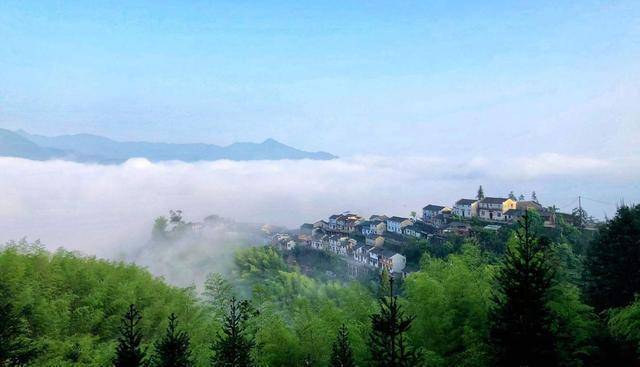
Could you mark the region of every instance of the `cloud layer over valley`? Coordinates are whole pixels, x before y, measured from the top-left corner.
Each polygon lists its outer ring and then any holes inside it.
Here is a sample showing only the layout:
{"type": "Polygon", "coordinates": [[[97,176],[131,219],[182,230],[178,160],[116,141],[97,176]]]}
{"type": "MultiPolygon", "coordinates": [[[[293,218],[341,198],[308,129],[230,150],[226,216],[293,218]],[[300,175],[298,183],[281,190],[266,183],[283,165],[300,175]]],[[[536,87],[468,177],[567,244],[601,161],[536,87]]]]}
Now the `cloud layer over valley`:
{"type": "Polygon", "coordinates": [[[152,163],[143,159],[132,159],[123,164],[110,166],[57,161],[40,162],[14,158],[0,158],[0,242],[26,237],[30,240],[40,239],[50,248],[62,247],[100,256],[117,257],[143,245],[148,241],[154,218],[167,213],[169,209],[182,209],[189,220],[200,220],[211,213],[244,222],[281,224],[292,227],[347,210],[364,214],[383,213],[405,216],[428,203],[451,205],[459,197],[473,197],[478,186],[482,183],[488,196],[506,196],[512,189],[517,195],[535,190],[544,205],[556,204],[562,211],[570,211],[578,194],[600,201],[584,201],[585,208],[597,217],[614,214],[616,203],[623,199],[627,202],[640,202],[640,159],[633,157],[606,159],[547,153],[529,157],[496,159],[477,157],[466,161],[437,157],[400,157],[362,156],[326,161],[263,161],[241,162],[222,161],[191,163],[176,162],[152,163]]]}

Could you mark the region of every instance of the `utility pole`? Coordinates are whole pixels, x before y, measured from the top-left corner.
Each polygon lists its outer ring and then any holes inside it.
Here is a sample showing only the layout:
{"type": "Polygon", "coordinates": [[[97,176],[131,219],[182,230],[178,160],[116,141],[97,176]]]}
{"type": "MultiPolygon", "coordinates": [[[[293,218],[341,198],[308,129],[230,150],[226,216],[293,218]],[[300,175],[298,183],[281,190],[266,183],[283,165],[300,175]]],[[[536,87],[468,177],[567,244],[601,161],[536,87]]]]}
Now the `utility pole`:
{"type": "Polygon", "coordinates": [[[578,196],[579,212],[579,226],[582,227],[583,227],[583,217],[584,217],[581,204],[581,196],[578,196]]]}

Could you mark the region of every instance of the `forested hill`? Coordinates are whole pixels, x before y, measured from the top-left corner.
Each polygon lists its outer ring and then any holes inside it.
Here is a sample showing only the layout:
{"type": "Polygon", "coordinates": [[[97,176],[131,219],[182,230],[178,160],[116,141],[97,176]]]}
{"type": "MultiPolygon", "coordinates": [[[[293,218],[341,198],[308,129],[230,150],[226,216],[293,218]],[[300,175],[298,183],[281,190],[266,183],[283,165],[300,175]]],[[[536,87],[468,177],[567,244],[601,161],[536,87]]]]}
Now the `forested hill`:
{"type": "Polygon", "coordinates": [[[175,288],[136,265],[96,259],[61,250],[50,254],[37,244],[10,243],[0,253],[0,366],[142,366],[149,361],[155,366],[226,366],[230,359],[241,360],[236,366],[513,366],[631,366],[640,364],[640,299],[640,206],[620,208],[616,216],[605,224],[595,236],[562,222],[552,231],[545,230],[533,211],[523,218],[519,226],[494,239],[471,238],[459,243],[451,236],[444,252],[427,245],[416,272],[393,282],[383,273],[379,282],[343,282],[313,279],[300,273],[295,259],[285,258],[276,248],[260,246],[238,249],[227,277],[213,272],[207,278],[202,293],[190,288],[175,288]],[[167,327],[170,314],[175,313],[171,326],[167,327]],[[170,362],[177,355],[183,363],[170,362]],[[391,337],[398,343],[387,344],[391,337]],[[125,359],[134,356],[138,362],[125,359]]]}
{"type": "Polygon", "coordinates": [[[337,158],[331,154],[324,152],[308,152],[291,147],[272,139],[267,139],[261,143],[238,142],[227,146],[221,146],[210,144],[180,144],[145,142],[123,142],[96,135],[86,134],[64,135],[52,137],[30,134],[22,130],[14,131],[0,129],[0,156],[18,157],[36,160],[59,159],[83,162],[112,163],[120,163],[132,158],[145,158],[151,161],[166,161],[175,160],[188,162],[221,160],[222,159],[242,161],[249,160],[265,160],[300,159],[327,160],[337,158]]]}

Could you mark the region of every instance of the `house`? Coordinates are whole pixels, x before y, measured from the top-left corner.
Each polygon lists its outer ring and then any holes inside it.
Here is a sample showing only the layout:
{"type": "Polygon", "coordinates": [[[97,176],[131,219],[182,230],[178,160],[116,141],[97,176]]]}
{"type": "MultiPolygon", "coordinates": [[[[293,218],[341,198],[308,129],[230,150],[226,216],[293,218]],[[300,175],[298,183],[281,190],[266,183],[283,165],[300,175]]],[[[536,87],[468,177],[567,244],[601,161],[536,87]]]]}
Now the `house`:
{"type": "Polygon", "coordinates": [[[423,221],[428,222],[430,222],[432,218],[439,214],[446,207],[437,205],[429,204],[422,209],[423,213],[423,221]]]}
{"type": "Polygon", "coordinates": [[[453,210],[453,214],[461,218],[467,219],[473,217],[477,216],[477,208],[478,200],[472,199],[459,199],[454,205],[453,210]]]}
{"type": "Polygon", "coordinates": [[[447,228],[443,230],[443,233],[453,233],[458,235],[465,236],[469,234],[471,230],[471,226],[469,223],[463,222],[459,222],[455,221],[457,222],[451,222],[447,228]]]}
{"type": "Polygon", "coordinates": [[[321,220],[314,223],[313,222],[313,227],[317,229],[320,229],[325,230],[330,228],[329,223],[323,220],[321,220]]]}
{"type": "Polygon", "coordinates": [[[494,221],[504,221],[505,217],[504,215],[508,210],[512,209],[516,209],[516,201],[510,198],[506,198],[486,197],[478,202],[478,217],[485,220],[494,221]]]}
{"type": "Polygon", "coordinates": [[[394,232],[400,234],[402,234],[402,227],[405,225],[409,225],[413,222],[408,218],[394,216],[389,218],[388,218],[386,222],[388,232],[394,232]]]}
{"type": "Polygon", "coordinates": [[[515,221],[517,220],[525,214],[526,210],[518,209],[508,209],[504,214],[504,220],[509,221],[515,221]]]}
{"type": "Polygon", "coordinates": [[[384,245],[385,241],[385,237],[375,234],[372,234],[365,236],[365,241],[366,245],[373,247],[381,247],[384,245]]]}
{"type": "Polygon", "coordinates": [[[371,221],[381,221],[386,222],[386,221],[388,218],[388,216],[384,215],[373,215],[368,219],[371,221]]]}
{"type": "Polygon", "coordinates": [[[369,251],[374,248],[372,246],[364,245],[359,245],[354,248],[352,255],[355,261],[364,264],[369,264],[369,251]]]}
{"type": "Polygon", "coordinates": [[[417,221],[408,225],[403,228],[403,235],[418,238],[426,238],[428,234],[437,232],[436,231],[435,227],[426,223],[422,221],[417,221]]]}

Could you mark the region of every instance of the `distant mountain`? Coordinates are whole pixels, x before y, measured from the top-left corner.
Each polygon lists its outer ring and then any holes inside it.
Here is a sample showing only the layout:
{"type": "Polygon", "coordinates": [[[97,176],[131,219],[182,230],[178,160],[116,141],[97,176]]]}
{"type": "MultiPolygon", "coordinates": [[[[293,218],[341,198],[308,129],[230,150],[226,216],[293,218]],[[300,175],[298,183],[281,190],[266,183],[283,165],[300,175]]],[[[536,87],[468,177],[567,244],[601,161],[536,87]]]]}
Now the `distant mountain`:
{"type": "Polygon", "coordinates": [[[36,160],[60,159],[84,162],[109,163],[119,163],[131,158],[145,158],[151,161],[158,161],[177,160],[189,162],[200,161],[209,161],[223,159],[240,161],[245,160],[266,160],[299,159],[328,160],[337,157],[325,152],[310,152],[299,150],[276,141],[272,139],[268,139],[261,143],[235,143],[224,147],[211,144],[181,144],[138,142],[120,142],[101,136],[86,134],[65,135],[52,137],[30,134],[22,130],[14,131],[0,129],[0,156],[6,156],[19,157],[36,160]]]}

